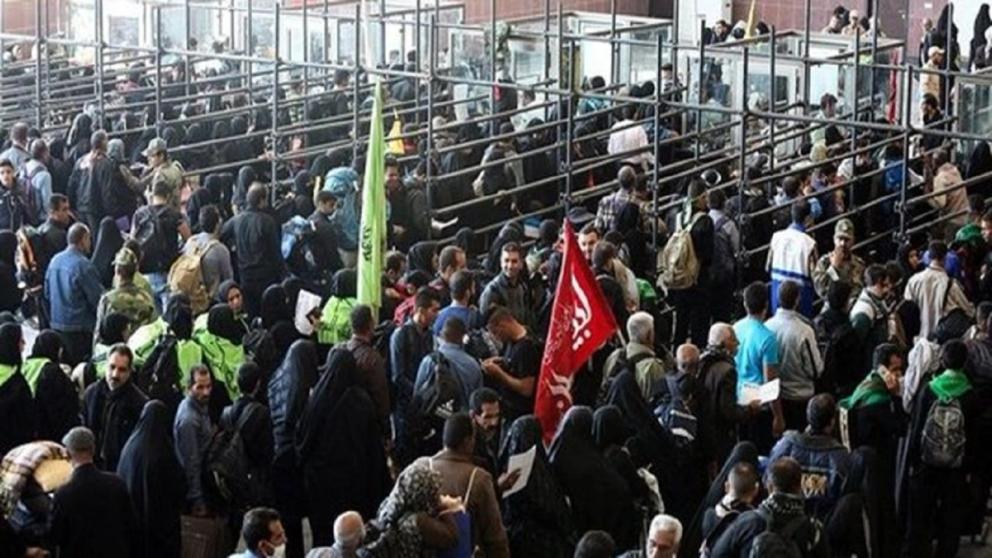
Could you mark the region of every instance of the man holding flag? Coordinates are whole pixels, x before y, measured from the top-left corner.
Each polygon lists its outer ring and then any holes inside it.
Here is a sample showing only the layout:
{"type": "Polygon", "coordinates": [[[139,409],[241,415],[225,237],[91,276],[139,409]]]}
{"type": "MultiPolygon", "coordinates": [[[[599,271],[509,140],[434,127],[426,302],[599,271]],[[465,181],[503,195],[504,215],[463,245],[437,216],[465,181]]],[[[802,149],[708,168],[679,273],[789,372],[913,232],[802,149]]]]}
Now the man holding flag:
{"type": "Polygon", "coordinates": [[[583,257],[570,223],[566,219],[565,223],[563,256],[536,393],[535,414],[541,424],[545,441],[551,441],[561,419],[572,405],[571,387],[575,373],[593,354],[596,350],[618,330],[609,306],[590,268],[583,257]]]}

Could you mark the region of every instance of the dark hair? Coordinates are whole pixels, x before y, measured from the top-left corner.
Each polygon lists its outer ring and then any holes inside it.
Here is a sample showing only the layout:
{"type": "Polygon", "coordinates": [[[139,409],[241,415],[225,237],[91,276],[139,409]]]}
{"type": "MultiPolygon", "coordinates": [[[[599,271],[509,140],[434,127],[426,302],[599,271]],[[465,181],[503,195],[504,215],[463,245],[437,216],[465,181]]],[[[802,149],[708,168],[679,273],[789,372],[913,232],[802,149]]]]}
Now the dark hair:
{"type": "Polygon", "coordinates": [[[454,414],[447,418],[444,425],[443,438],[444,447],[448,449],[456,449],[461,447],[474,436],[474,427],[470,417],[465,413],[462,412],[454,414]]]}
{"type": "Polygon", "coordinates": [[[941,362],[941,366],[946,369],[963,369],[967,363],[968,355],[967,347],[963,341],[959,339],[948,340],[942,347],[940,356],[941,362]]]}
{"type": "Polygon", "coordinates": [[[0,160],[0,167],[7,167],[15,171],[15,167],[13,163],[10,159],[4,158],[0,160]]]}
{"type": "Polygon", "coordinates": [[[450,267],[454,267],[456,265],[458,254],[464,254],[464,250],[457,246],[450,245],[443,248],[440,253],[439,260],[439,269],[442,271],[450,267]]]}
{"type": "Polygon", "coordinates": [[[616,257],[617,253],[615,245],[605,240],[604,241],[597,243],[594,249],[592,258],[594,267],[601,268],[616,257]]]}
{"type": "Polygon", "coordinates": [[[508,320],[516,320],[511,311],[505,307],[497,306],[489,309],[489,315],[487,321],[487,326],[492,327],[508,320]]]}
{"type": "Polygon", "coordinates": [[[271,531],[270,524],[281,519],[279,513],[274,509],[263,507],[259,507],[250,510],[245,514],[241,533],[247,548],[252,551],[256,551],[259,544],[263,541],[267,541],[271,535],[271,531]]]}
{"type": "Polygon", "coordinates": [[[767,286],[761,282],[754,282],[747,286],[744,291],[744,305],[749,314],[757,315],[768,309],[768,293],[767,286]]]}
{"type": "Polygon", "coordinates": [[[124,356],[128,358],[129,369],[133,363],[133,353],[129,347],[124,343],[115,343],[110,349],[108,353],[108,358],[113,355],[116,354],[124,356]]]}
{"type": "Polygon", "coordinates": [[[167,181],[159,179],[161,180],[156,180],[152,187],[152,196],[164,199],[168,199],[173,193],[173,188],[167,181]]]}
{"type": "Polygon", "coordinates": [[[637,174],[630,166],[623,166],[618,173],[617,177],[621,188],[626,191],[629,191],[633,188],[637,181],[637,174]]]}
{"type": "Polygon", "coordinates": [[[415,294],[414,309],[426,309],[431,307],[435,303],[440,304],[440,297],[436,290],[429,287],[420,287],[415,294]]]}
{"type": "Polygon", "coordinates": [[[864,275],[865,284],[870,287],[877,285],[889,277],[885,266],[881,264],[873,263],[866,268],[864,275]]]}
{"type": "Polygon", "coordinates": [[[406,256],[402,253],[397,251],[393,251],[386,254],[384,265],[385,265],[385,271],[400,271],[406,261],[406,256]]]}
{"type": "Polygon", "coordinates": [[[316,200],[318,204],[323,204],[331,202],[336,200],[336,197],[330,191],[322,190],[318,192],[316,200]]]}
{"type": "Polygon", "coordinates": [[[723,210],[726,202],[726,195],[722,190],[716,189],[708,191],[707,198],[707,204],[710,209],[719,210],[723,210]]]}
{"type": "Polygon", "coordinates": [[[600,230],[595,226],[594,221],[590,221],[580,229],[579,234],[582,235],[596,234],[598,236],[602,236],[600,230]]]}
{"type": "Polygon", "coordinates": [[[853,289],[850,283],[843,281],[836,281],[831,284],[827,294],[827,300],[829,307],[835,310],[839,310],[846,307],[850,299],[851,293],[853,289]]]}
{"type": "Polygon", "coordinates": [[[69,200],[67,196],[57,193],[53,193],[49,199],[47,204],[49,212],[53,212],[59,210],[64,206],[69,204],[69,200]]]}
{"type": "Polygon", "coordinates": [[[899,347],[899,346],[893,343],[881,343],[873,350],[873,367],[876,368],[881,365],[887,366],[893,356],[898,356],[902,359],[902,352],[899,347]]]}
{"type": "Polygon", "coordinates": [[[579,541],[574,554],[574,558],[609,558],[613,557],[616,551],[616,546],[614,540],[608,532],[600,530],[593,530],[585,533],[579,541]]]}
{"type": "Polygon", "coordinates": [[[253,184],[249,189],[246,196],[246,199],[249,206],[254,209],[258,209],[262,207],[262,205],[268,194],[268,190],[266,186],[260,183],[258,184],[253,184]]]}
{"type": "Polygon", "coordinates": [[[795,310],[798,306],[801,293],[800,286],[794,281],[790,280],[785,280],[780,284],[778,292],[779,305],[788,310],[795,310]]]}
{"type": "Polygon", "coordinates": [[[453,274],[450,280],[450,286],[452,298],[458,300],[463,298],[469,294],[475,283],[474,275],[470,272],[465,270],[460,270],[453,274]]]}
{"type": "Polygon", "coordinates": [[[947,244],[941,240],[933,240],[929,243],[928,248],[929,254],[932,260],[943,261],[946,257],[948,250],[947,244]]]}
{"type": "Polygon", "coordinates": [[[349,316],[351,331],[357,334],[366,334],[372,332],[375,327],[375,323],[371,307],[365,304],[357,304],[351,311],[349,316]]]}
{"type": "Polygon", "coordinates": [[[934,167],[939,167],[949,162],[950,160],[950,156],[947,149],[941,148],[935,151],[932,156],[932,159],[934,167]]]}
{"type": "Polygon", "coordinates": [[[441,336],[446,342],[461,344],[464,337],[467,333],[467,327],[463,320],[457,317],[452,316],[447,318],[445,321],[441,331],[441,336]]]}
{"type": "Polygon", "coordinates": [[[501,249],[501,253],[513,252],[517,253],[519,257],[523,258],[523,250],[520,244],[514,241],[510,241],[503,245],[501,249]]]}
{"type": "Polygon", "coordinates": [[[794,459],[790,457],[782,457],[772,463],[768,470],[767,476],[768,482],[776,491],[791,494],[799,494],[801,490],[802,471],[798,462],[794,459]]]}
{"type": "Polygon", "coordinates": [[[791,213],[792,223],[799,224],[805,222],[811,213],[810,205],[807,200],[800,199],[792,202],[791,213]]]}
{"type": "Polygon", "coordinates": [[[220,215],[219,211],[215,205],[210,204],[200,208],[198,215],[198,220],[201,230],[207,232],[214,232],[220,223],[220,215]]]}
{"type": "Polygon", "coordinates": [[[782,182],[782,189],[786,196],[790,198],[794,197],[799,191],[801,183],[798,177],[793,176],[789,176],[784,178],[782,182]]]}
{"type": "Polygon", "coordinates": [[[237,385],[242,394],[252,394],[258,387],[263,377],[262,369],[253,361],[246,361],[239,367],[237,375],[237,385]]]}
{"type": "Polygon", "coordinates": [[[992,301],[981,301],[976,308],[976,324],[983,328],[987,326],[989,317],[992,316],[992,301]]]}
{"type": "Polygon", "coordinates": [[[487,404],[500,403],[500,396],[494,389],[486,387],[482,387],[475,390],[471,393],[469,403],[471,411],[475,414],[480,414],[482,411],[482,405],[487,404]]]}
{"type": "Polygon", "coordinates": [[[930,93],[926,93],[922,96],[921,103],[924,105],[926,105],[935,110],[939,108],[939,103],[937,97],[930,93]]]}
{"type": "Polygon", "coordinates": [[[190,369],[187,381],[187,387],[191,387],[195,385],[197,376],[206,375],[212,377],[210,370],[206,365],[202,364],[196,364],[190,368],[190,369]]]}
{"type": "Polygon", "coordinates": [[[758,481],[758,473],[754,465],[746,461],[742,461],[733,467],[728,476],[728,481],[735,492],[739,495],[746,494],[754,490],[758,481]]]}
{"type": "Polygon", "coordinates": [[[810,428],[814,433],[824,433],[836,415],[836,402],[832,394],[826,393],[816,395],[808,401],[806,413],[810,428]]]}

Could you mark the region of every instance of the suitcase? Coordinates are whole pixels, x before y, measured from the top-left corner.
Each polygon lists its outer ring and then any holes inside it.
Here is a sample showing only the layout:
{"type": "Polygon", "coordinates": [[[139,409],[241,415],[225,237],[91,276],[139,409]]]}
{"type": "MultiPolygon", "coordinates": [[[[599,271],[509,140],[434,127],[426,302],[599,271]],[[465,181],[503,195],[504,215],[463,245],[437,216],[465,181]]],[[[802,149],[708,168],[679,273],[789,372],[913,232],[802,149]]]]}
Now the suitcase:
{"type": "Polygon", "coordinates": [[[199,517],[183,515],[181,519],[182,537],[182,557],[187,558],[225,558],[233,551],[234,545],[230,543],[230,537],[225,519],[221,517],[199,517]]]}

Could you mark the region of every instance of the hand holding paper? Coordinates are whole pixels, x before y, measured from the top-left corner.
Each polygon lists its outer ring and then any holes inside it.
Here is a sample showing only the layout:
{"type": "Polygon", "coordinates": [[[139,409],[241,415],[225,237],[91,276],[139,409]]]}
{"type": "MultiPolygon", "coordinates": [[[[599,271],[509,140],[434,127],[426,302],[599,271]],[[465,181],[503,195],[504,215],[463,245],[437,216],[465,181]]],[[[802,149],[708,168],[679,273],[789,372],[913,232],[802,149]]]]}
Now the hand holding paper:
{"type": "Polygon", "coordinates": [[[321,299],[322,298],[318,295],[305,290],[300,290],[297,301],[294,318],[294,324],[297,330],[302,334],[308,336],[312,334],[314,328],[309,316],[315,311],[319,311],[321,299]]]}
{"type": "Polygon", "coordinates": [[[738,404],[743,406],[747,406],[753,401],[758,401],[762,404],[766,404],[774,401],[779,398],[780,390],[780,380],[776,378],[762,385],[750,384],[745,384],[741,389],[738,404]]]}
{"type": "Polygon", "coordinates": [[[503,496],[505,498],[523,489],[527,485],[533,466],[534,460],[536,456],[536,445],[525,452],[510,456],[508,463],[507,470],[512,471],[519,470],[519,474],[516,480],[509,488],[504,491],[503,496]]]}

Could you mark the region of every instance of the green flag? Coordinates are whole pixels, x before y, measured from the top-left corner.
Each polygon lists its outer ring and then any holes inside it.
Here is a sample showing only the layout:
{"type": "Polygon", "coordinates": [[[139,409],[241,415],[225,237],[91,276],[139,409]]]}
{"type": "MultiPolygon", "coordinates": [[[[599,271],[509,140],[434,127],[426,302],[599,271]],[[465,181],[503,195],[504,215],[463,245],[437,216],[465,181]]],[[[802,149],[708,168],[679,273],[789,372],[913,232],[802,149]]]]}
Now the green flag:
{"type": "Polygon", "coordinates": [[[358,265],[358,302],[372,307],[373,315],[377,314],[381,304],[381,278],[383,271],[387,229],[386,214],[386,201],[384,179],[384,170],[386,147],[383,125],[381,84],[377,82],[374,89],[374,100],[370,125],[370,132],[363,183],[358,265]]]}

